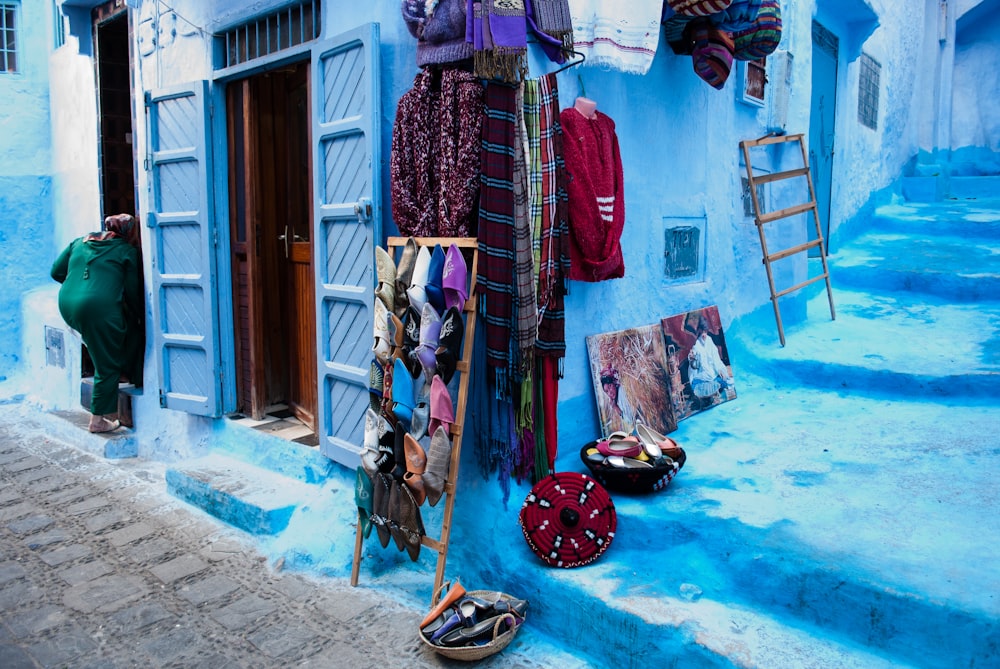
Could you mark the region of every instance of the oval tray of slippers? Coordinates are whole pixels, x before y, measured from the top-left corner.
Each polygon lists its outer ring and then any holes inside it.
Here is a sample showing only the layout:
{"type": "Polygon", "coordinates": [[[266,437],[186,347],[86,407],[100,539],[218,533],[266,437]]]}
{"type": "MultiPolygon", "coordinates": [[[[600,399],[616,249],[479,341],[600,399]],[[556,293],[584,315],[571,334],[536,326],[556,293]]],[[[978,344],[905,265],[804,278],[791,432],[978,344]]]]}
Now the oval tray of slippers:
{"type": "Polygon", "coordinates": [[[581,459],[595,479],[610,490],[629,493],[648,493],[665,489],[683,465],[685,458],[681,448],[682,457],[675,459],[665,455],[655,458],[642,459],[615,454],[608,455],[598,448],[599,439],[583,445],[580,451],[581,459]]]}

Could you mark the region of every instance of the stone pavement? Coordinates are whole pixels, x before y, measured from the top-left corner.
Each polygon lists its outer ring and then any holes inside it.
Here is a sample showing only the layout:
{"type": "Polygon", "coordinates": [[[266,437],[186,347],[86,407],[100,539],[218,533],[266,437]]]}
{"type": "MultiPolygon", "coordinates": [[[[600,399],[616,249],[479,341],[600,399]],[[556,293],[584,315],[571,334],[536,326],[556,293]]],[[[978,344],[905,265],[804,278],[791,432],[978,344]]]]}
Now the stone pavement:
{"type": "MultiPolygon", "coordinates": [[[[458,665],[425,648],[418,638],[415,627],[424,613],[371,589],[350,587],[348,581],[283,572],[255,550],[254,539],[168,496],[163,483],[163,464],[136,459],[109,461],[46,436],[39,425],[32,425],[24,407],[0,404],[0,668],[64,667],[113,669],[119,667],[209,667],[216,669],[263,667],[434,667],[458,665]]],[[[487,667],[583,667],[588,665],[553,648],[530,630],[530,609],[527,623],[507,650],[478,664],[487,667]]]]}

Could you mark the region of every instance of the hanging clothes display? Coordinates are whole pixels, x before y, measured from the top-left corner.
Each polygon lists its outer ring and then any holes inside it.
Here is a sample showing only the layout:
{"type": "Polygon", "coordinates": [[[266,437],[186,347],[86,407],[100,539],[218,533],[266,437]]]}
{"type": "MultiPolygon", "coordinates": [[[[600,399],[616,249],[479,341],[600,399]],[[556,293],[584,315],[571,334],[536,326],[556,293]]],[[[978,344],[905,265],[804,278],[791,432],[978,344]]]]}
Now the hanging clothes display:
{"type": "Polygon", "coordinates": [[[603,0],[568,0],[572,20],[575,50],[584,54],[590,63],[632,74],[644,75],[648,72],[655,55],[660,33],[660,24],[663,12],[663,0],[630,0],[626,2],[609,3],[603,0]]]}
{"type": "Polygon", "coordinates": [[[624,263],[620,241],[625,221],[625,211],[622,163],[614,121],[600,111],[594,110],[593,117],[588,118],[574,106],[561,111],[560,118],[564,132],[564,156],[568,178],[568,212],[571,259],[570,279],[595,282],[624,276],[624,263]]]}
{"type": "Polygon", "coordinates": [[[417,73],[412,88],[399,99],[394,127],[390,163],[390,184],[393,217],[401,233],[407,236],[467,237],[475,227],[473,216],[478,196],[480,126],[482,118],[482,85],[476,76],[462,69],[448,68],[439,71],[428,69],[417,73]]]}

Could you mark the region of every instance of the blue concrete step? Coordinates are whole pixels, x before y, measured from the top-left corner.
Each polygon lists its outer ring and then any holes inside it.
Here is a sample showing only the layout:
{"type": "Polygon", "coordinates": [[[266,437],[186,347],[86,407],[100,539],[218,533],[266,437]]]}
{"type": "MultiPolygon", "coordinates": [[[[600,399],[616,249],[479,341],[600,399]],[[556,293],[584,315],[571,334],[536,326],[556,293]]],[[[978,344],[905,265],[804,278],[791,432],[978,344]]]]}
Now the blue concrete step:
{"type": "Polygon", "coordinates": [[[783,348],[777,343],[775,323],[771,312],[762,310],[753,318],[734,324],[731,349],[740,366],[782,387],[806,386],[871,396],[962,398],[980,401],[1000,400],[1000,302],[956,303],[909,293],[869,293],[837,287],[840,267],[833,267],[836,320],[831,320],[825,291],[809,299],[805,321],[785,325],[786,344],[783,348]]]}
{"type": "Polygon", "coordinates": [[[167,489],[173,495],[229,524],[255,535],[277,535],[287,527],[298,504],[312,496],[311,485],[225,455],[213,454],[168,469],[165,476],[167,489]]]}
{"type": "Polygon", "coordinates": [[[950,197],[958,199],[984,199],[1000,197],[1000,176],[992,175],[982,176],[953,176],[949,178],[948,187],[950,197]]]}
{"type": "Polygon", "coordinates": [[[886,205],[877,208],[868,228],[873,231],[904,234],[913,234],[925,237],[948,236],[981,239],[1000,239],[1000,199],[973,202],[949,200],[930,203],[909,202],[886,205]]]}
{"type": "Polygon", "coordinates": [[[895,233],[869,232],[840,247],[831,257],[831,275],[834,285],[875,290],[882,292],[907,291],[945,298],[957,302],[967,303],[1000,299],[1000,240],[895,233]]]}

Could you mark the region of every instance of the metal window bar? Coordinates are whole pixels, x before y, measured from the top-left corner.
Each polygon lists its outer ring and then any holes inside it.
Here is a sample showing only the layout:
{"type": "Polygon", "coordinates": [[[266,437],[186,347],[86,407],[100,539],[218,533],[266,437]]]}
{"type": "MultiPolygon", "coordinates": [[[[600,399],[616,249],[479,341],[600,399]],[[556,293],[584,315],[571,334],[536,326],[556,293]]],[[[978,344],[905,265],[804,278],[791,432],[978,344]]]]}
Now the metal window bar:
{"type": "Polygon", "coordinates": [[[318,38],[321,30],[320,11],[320,0],[307,0],[292,4],[269,15],[255,19],[226,31],[216,37],[224,46],[224,67],[229,67],[267,56],[318,38]]]}
{"type": "Polygon", "coordinates": [[[860,123],[874,130],[877,128],[879,101],[880,77],[881,64],[873,58],[867,54],[863,53],[860,60],[858,106],[858,119],[860,123]]]}

